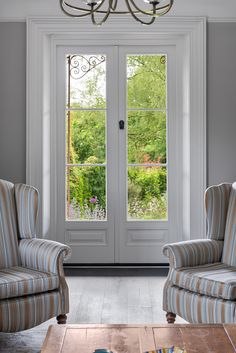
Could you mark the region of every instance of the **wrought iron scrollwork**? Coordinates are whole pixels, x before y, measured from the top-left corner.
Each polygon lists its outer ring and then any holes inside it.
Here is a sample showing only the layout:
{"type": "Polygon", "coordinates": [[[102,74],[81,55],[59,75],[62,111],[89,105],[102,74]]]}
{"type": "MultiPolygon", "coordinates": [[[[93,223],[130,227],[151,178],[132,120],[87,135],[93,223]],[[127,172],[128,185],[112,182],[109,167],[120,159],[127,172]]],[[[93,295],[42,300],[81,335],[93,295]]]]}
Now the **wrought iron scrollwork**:
{"type": "Polygon", "coordinates": [[[160,63],[162,64],[166,64],[166,56],[164,55],[163,54],[160,58],[160,63]]]}
{"type": "Polygon", "coordinates": [[[70,75],[73,79],[79,79],[83,78],[86,74],[96,67],[105,62],[106,58],[102,55],[98,56],[92,55],[88,57],[89,56],[75,55],[69,55],[67,58],[69,67],[69,71],[70,75]]]}

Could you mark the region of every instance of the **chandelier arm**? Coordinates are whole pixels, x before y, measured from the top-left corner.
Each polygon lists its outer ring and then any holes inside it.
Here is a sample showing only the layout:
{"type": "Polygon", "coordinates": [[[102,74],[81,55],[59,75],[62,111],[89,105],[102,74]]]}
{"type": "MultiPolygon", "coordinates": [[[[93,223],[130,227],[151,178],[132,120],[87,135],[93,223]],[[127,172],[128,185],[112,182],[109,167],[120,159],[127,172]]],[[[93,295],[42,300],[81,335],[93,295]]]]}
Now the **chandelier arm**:
{"type": "Polygon", "coordinates": [[[109,0],[109,5],[111,10],[114,11],[115,11],[118,3],[118,0],[109,0]]]}
{"type": "MultiPolygon", "coordinates": [[[[110,14],[110,3],[109,1],[109,5],[106,13],[102,20],[99,22],[98,22],[95,20],[94,11],[91,13],[91,19],[93,24],[99,26],[100,26],[106,21],[110,14]]],[[[93,9],[93,6],[92,7],[93,9]]]]}
{"type": "Polygon", "coordinates": [[[84,17],[93,13],[97,13],[95,12],[102,13],[108,13],[105,11],[98,11],[101,6],[103,5],[106,0],[102,0],[101,2],[96,8],[94,7],[90,9],[81,8],[74,5],[72,5],[68,3],[64,0],[60,0],[60,4],[61,8],[65,14],[66,14],[72,17],[84,17]],[[85,14],[75,15],[70,13],[66,11],[63,5],[64,5],[72,9],[77,11],[86,12],[85,14]]]}
{"type": "Polygon", "coordinates": [[[157,12],[155,16],[156,17],[160,17],[168,13],[170,10],[172,6],[171,4],[168,8],[161,12],[157,12]]]}
{"type": "Polygon", "coordinates": [[[162,8],[157,9],[158,13],[157,11],[156,16],[158,17],[162,16],[169,12],[173,5],[174,1],[175,0],[170,0],[170,4],[168,5],[167,9],[163,9],[165,10],[161,12],[158,11],[162,9],[162,8]]]}
{"type": "MultiPolygon", "coordinates": [[[[150,25],[154,22],[156,18],[155,16],[152,16],[152,20],[151,18],[150,22],[146,22],[142,20],[137,16],[136,17],[136,12],[134,12],[130,5],[129,0],[125,0],[127,6],[130,14],[131,14],[134,19],[144,25],[150,25]]],[[[153,5],[153,15],[155,14],[155,5],[153,5]]]]}
{"type": "MultiPolygon", "coordinates": [[[[70,16],[73,17],[83,17],[88,15],[92,13],[92,12],[102,14],[106,14],[107,12],[108,11],[98,10],[103,3],[105,2],[105,0],[102,1],[104,2],[97,7],[97,8],[92,11],[91,9],[87,9],[75,6],[68,3],[64,0],[60,0],[60,6],[62,10],[65,14],[70,16]],[[86,12],[85,14],[77,15],[72,14],[66,11],[64,7],[63,8],[63,4],[68,7],[72,9],[77,11],[86,12]]],[[[138,10],[132,12],[136,14],[141,13],[148,15],[153,16],[153,13],[149,11],[144,11],[141,9],[133,2],[133,6],[138,10]]],[[[163,6],[157,9],[158,11],[162,9],[166,9],[166,7],[170,6],[166,12],[163,12],[163,14],[167,13],[169,11],[173,4],[173,0],[171,0],[171,4],[163,6]]],[[[116,11],[117,12],[109,12],[113,14],[125,15],[130,13],[130,11],[116,11]]],[[[111,7],[112,11],[115,11],[115,10],[117,6],[118,0],[116,0],[116,4],[111,7]]]]}
{"type": "MultiPolygon", "coordinates": [[[[137,13],[142,13],[142,14],[151,16],[155,15],[153,11],[149,10],[146,11],[141,9],[135,2],[134,0],[130,0],[131,3],[137,11],[134,12],[137,13]]],[[[164,6],[158,7],[160,8],[154,8],[158,11],[164,9],[165,11],[168,7],[168,12],[169,10],[170,3],[164,6]]],[[[173,0],[170,1],[173,3],[173,0]]],[[[154,7],[154,4],[153,5],[154,7]]]]}
{"type": "Polygon", "coordinates": [[[67,15],[71,17],[78,18],[84,17],[90,15],[93,24],[99,26],[103,24],[106,21],[110,14],[116,14],[124,15],[129,14],[138,22],[145,25],[149,25],[153,23],[156,18],[164,15],[169,12],[172,7],[174,0],[169,0],[169,4],[158,7],[158,0],[153,0],[148,4],[153,6],[153,10],[144,10],[139,7],[134,0],[125,0],[128,11],[116,11],[118,0],[108,0],[108,8],[106,11],[101,8],[107,0],[100,0],[97,4],[96,0],[94,2],[88,2],[87,4],[91,8],[84,8],[73,5],[67,2],[67,0],[60,0],[60,6],[62,11],[67,15]],[[148,23],[139,18],[138,14],[151,16],[151,19],[148,23]],[[96,13],[104,16],[101,21],[97,22],[95,18],[96,13]],[[69,9],[75,10],[75,15],[72,11],[70,13],[69,9]]]}

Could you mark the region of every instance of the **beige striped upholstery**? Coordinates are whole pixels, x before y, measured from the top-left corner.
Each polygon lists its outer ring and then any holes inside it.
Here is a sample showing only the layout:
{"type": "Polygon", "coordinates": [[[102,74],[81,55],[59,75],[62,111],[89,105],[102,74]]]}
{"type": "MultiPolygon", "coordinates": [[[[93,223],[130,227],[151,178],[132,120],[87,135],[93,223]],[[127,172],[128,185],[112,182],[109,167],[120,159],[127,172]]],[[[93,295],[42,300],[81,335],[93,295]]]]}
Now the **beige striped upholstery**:
{"type": "Polygon", "coordinates": [[[55,274],[46,272],[42,272],[27,268],[17,266],[9,268],[0,270],[0,299],[12,298],[13,297],[18,297],[26,295],[35,294],[49,291],[59,288],[59,277],[55,274]]]}
{"type": "Polygon", "coordinates": [[[207,223],[208,230],[207,235],[208,238],[218,240],[223,240],[224,238],[225,229],[228,207],[230,194],[232,185],[228,183],[218,185],[209,187],[205,193],[205,204],[207,223]]]}
{"type": "Polygon", "coordinates": [[[45,293],[34,295],[5,300],[0,300],[0,331],[7,332],[13,332],[25,330],[38,325],[45,321],[62,313],[66,313],[62,298],[60,291],[51,291],[45,293]]]}
{"type": "Polygon", "coordinates": [[[40,271],[44,271],[52,273],[58,274],[58,260],[61,254],[64,259],[69,257],[71,252],[69,247],[61,244],[57,242],[44,239],[22,239],[19,243],[19,249],[21,262],[24,267],[32,268],[40,271]]]}
{"type": "Polygon", "coordinates": [[[222,263],[214,263],[195,267],[183,268],[176,270],[172,271],[169,280],[174,285],[197,293],[202,294],[213,297],[231,300],[236,300],[236,268],[226,265],[222,263]]]}
{"type": "Polygon", "coordinates": [[[19,258],[17,236],[17,231],[16,214],[14,194],[14,185],[11,183],[0,179],[0,268],[4,268],[13,266],[17,266],[19,263],[19,258]]]}
{"type": "Polygon", "coordinates": [[[175,268],[179,268],[191,266],[197,266],[209,263],[218,262],[221,260],[222,253],[223,247],[223,242],[221,241],[206,239],[200,239],[202,240],[185,241],[177,243],[168,244],[163,247],[163,251],[164,255],[169,257],[170,265],[175,268]]]}
{"type": "Polygon", "coordinates": [[[65,280],[63,266],[63,261],[65,257],[70,255],[70,248],[60,243],[42,239],[36,239],[36,222],[38,210],[38,193],[36,189],[30,186],[20,184],[14,185],[6,181],[0,180],[0,331],[9,332],[13,332],[30,328],[39,324],[55,316],[68,313],[69,309],[69,302],[68,287],[65,280]]]}
{"type": "Polygon", "coordinates": [[[172,312],[175,313],[187,321],[191,323],[206,323],[210,324],[225,323],[236,323],[236,318],[235,314],[236,310],[236,301],[226,300],[216,298],[208,296],[202,295],[180,288],[176,286],[170,286],[165,288],[164,294],[165,298],[163,309],[168,312],[172,312]]]}
{"type": "Polygon", "coordinates": [[[163,296],[163,308],[165,311],[175,313],[191,323],[236,323],[236,183],[232,184],[224,183],[207,189],[205,195],[205,200],[207,224],[207,235],[208,239],[204,239],[165,245],[163,249],[164,254],[169,257],[170,268],[167,280],[165,284],[163,296]]]}
{"type": "Polygon", "coordinates": [[[36,223],[38,211],[38,206],[39,200],[38,191],[33,187],[27,185],[21,184],[15,184],[15,194],[16,204],[18,223],[19,236],[21,239],[26,238],[36,238],[36,223]]]}
{"type": "Polygon", "coordinates": [[[236,184],[235,182],[232,186],[232,190],[230,196],[228,211],[227,219],[226,223],[225,236],[223,253],[222,262],[231,266],[232,266],[236,267],[236,184]]]}

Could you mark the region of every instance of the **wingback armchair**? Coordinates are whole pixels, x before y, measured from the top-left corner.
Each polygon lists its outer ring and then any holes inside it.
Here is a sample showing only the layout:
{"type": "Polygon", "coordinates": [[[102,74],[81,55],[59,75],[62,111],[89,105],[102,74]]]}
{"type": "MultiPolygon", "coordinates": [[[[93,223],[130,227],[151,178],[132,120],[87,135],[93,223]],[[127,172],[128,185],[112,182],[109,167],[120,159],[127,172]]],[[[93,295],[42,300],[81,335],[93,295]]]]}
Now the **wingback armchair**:
{"type": "Polygon", "coordinates": [[[35,188],[22,184],[14,184],[0,179],[0,331],[5,332],[13,332],[28,329],[41,323],[57,315],[58,323],[66,323],[66,314],[69,310],[68,289],[64,276],[63,267],[63,259],[70,254],[70,248],[54,241],[36,238],[36,222],[38,210],[38,193],[35,188]]]}
{"type": "Polygon", "coordinates": [[[205,193],[205,203],[207,222],[207,239],[194,240],[165,245],[162,252],[169,258],[170,268],[167,280],[165,284],[163,295],[163,310],[167,312],[167,322],[174,323],[176,314],[183,318],[190,323],[236,323],[236,182],[233,184],[222,184],[208,188],[205,193]]]}

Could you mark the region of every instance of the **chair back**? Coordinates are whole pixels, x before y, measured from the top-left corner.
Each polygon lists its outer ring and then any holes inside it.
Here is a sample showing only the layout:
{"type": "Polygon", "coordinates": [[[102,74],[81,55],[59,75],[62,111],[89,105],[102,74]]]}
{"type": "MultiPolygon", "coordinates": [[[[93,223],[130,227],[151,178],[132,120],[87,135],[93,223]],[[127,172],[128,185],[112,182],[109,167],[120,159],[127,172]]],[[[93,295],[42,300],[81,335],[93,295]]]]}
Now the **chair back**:
{"type": "Polygon", "coordinates": [[[232,186],[230,194],[229,204],[228,208],[226,224],[225,230],[224,243],[223,251],[222,262],[228,265],[236,267],[236,182],[232,184],[232,186]]]}
{"type": "Polygon", "coordinates": [[[15,184],[15,195],[17,214],[18,223],[19,237],[20,239],[35,238],[36,236],[36,225],[38,213],[39,203],[39,194],[37,190],[33,187],[28,185],[22,184],[15,184]]]}
{"type": "Polygon", "coordinates": [[[230,195],[232,187],[232,184],[224,183],[225,184],[215,185],[208,188],[205,193],[205,204],[207,223],[207,238],[217,240],[224,240],[226,224],[230,195]]]}
{"type": "Polygon", "coordinates": [[[19,265],[18,240],[16,210],[15,203],[14,184],[0,179],[0,268],[7,268],[13,266],[19,265]]]}

